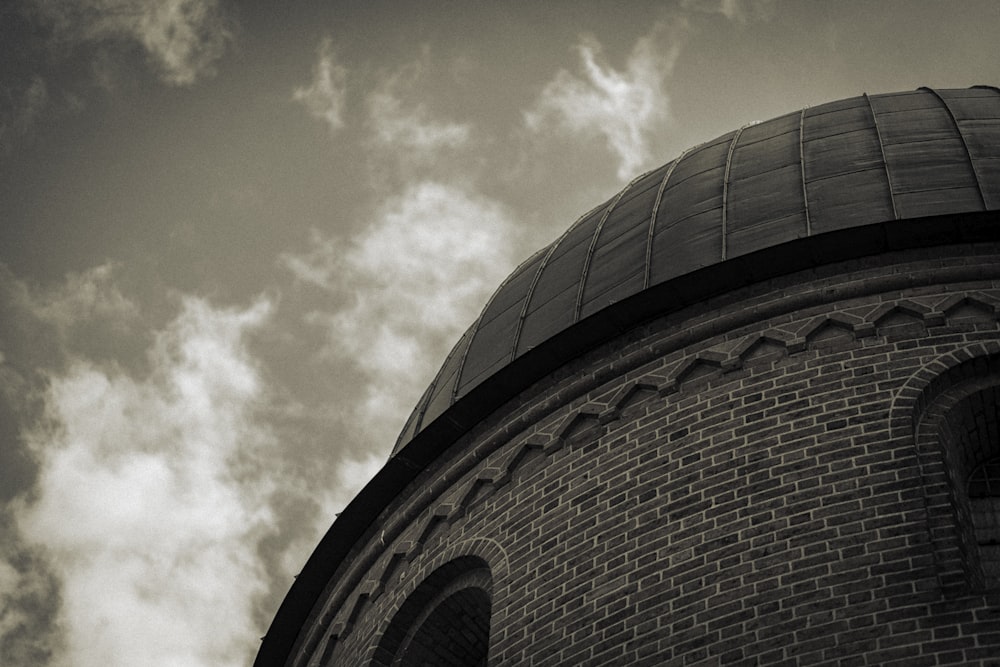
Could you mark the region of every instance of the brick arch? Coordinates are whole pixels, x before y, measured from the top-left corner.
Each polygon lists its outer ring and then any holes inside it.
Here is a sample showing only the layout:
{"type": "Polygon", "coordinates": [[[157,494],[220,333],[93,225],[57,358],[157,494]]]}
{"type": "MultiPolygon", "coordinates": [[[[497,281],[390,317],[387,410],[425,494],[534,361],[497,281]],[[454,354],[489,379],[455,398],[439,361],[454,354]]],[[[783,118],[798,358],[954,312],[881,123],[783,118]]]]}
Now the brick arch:
{"type": "Polygon", "coordinates": [[[929,541],[932,547],[938,581],[943,595],[954,598],[984,587],[985,583],[979,562],[964,490],[964,480],[969,464],[947,436],[954,429],[955,409],[973,396],[1000,387],[1000,344],[991,342],[961,349],[940,357],[914,373],[896,393],[889,413],[892,437],[911,437],[921,480],[929,541]]]}
{"type": "Polygon", "coordinates": [[[427,596],[430,589],[420,590],[428,581],[441,587],[450,584],[438,577],[431,581],[432,574],[451,572],[456,578],[469,571],[487,570],[490,580],[490,598],[493,610],[499,608],[498,602],[502,604],[502,587],[508,576],[509,564],[508,555],[499,542],[487,537],[476,537],[449,543],[445,543],[434,549],[410,552],[403,560],[398,583],[384,592],[386,596],[396,598],[392,608],[378,624],[372,642],[365,651],[366,658],[358,664],[374,666],[395,664],[391,662],[378,662],[381,655],[384,660],[385,637],[398,619],[401,624],[408,619],[411,628],[421,611],[432,611],[432,596],[427,596]],[[416,608],[413,600],[423,600],[425,604],[416,608]],[[408,602],[412,605],[405,612],[403,608],[408,602]]]}
{"type": "Polygon", "coordinates": [[[461,556],[438,567],[419,583],[405,599],[381,635],[369,665],[373,667],[407,667],[430,664],[477,667],[487,665],[493,594],[493,578],[487,562],[477,556],[461,556]]]}
{"type": "Polygon", "coordinates": [[[928,402],[950,384],[963,377],[974,377],[974,364],[990,363],[990,359],[1000,356],[1000,342],[989,341],[955,350],[941,356],[926,364],[908,378],[894,393],[889,410],[890,435],[893,439],[901,437],[911,437],[915,431],[916,419],[926,408],[928,402]]]}

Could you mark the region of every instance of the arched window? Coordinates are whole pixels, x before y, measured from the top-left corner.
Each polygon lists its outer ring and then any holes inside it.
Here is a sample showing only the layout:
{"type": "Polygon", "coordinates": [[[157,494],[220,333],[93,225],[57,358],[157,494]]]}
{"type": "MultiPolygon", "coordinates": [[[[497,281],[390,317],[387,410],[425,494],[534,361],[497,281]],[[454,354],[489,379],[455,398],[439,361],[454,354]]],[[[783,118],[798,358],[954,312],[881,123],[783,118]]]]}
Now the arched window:
{"type": "Polygon", "coordinates": [[[967,360],[945,371],[926,386],[917,404],[915,427],[917,452],[938,452],[923,460],[923,473],[930,484],[925,490],[932,540],[942,585],[947,595],[962,595],[971,591],[1000,588],[1000,354],[967,360]],[[940,469],[947,482],[943,487],[935,481],[936,461],[945,465],[940,469]]]}
{"type": "Polygon", "coordinates": [[[427,665],[446,667],[486,667],[488,660],[490,621],[492,602],[492,576],[484,560],[470,556],[456,559],[437,569],[420,584],[400,607],[387,628],[378,646],[371,667],[423,667],[427,665]]]}
{"type": "Polygon", "coordinates": [[[968,482],[967,491],[974,533],[985,578],[988,583],[1000,583],[1000,455],[985,461],[973,470],[968,482]]]}
{"type": "Polygon", "coordinates": [[[970,567],[975,570],[975,580],[982,576],[982,584],[993,588],[1000,580],[998,552],[1000,545],[998,530],[1000,503],[1000,486],[997,470],[1000,460],[1000,386],[982,386],[979,381],[965,385],[969,388],[964,391],[962,382],[949,392],[957,400],[945,412],[939,426],[942,443],[952,451],[946,453],[953,471],[953,482],[957,488],[955,500],[961,522],[966,524],[958,528],[965,533],[968,544],[970,567]],[[969,389],[975,389],[960,398],[969,389]]]}

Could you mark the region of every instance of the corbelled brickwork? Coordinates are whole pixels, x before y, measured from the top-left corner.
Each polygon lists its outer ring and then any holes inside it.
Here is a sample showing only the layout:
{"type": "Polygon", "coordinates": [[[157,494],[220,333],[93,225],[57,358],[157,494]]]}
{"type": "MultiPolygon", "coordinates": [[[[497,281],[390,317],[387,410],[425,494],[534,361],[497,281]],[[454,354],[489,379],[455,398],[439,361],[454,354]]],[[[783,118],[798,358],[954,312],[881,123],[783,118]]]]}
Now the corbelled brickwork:
{"type": "Polygon", "coordinates": [[[434,663],[502,665],[1000,665],[1000,582],[984,569],[985,548],[977,545],[963,479],[981,458],[1000,455],[994,394],[1000,381],[1000,246],[987,244],[902,252],[835,264],[759,283],[652,322],[579,358],[509,402],[439,457],[387,508],[335,573],[295,651],[294,665],[390,665],[402,646],[434,663]]]}

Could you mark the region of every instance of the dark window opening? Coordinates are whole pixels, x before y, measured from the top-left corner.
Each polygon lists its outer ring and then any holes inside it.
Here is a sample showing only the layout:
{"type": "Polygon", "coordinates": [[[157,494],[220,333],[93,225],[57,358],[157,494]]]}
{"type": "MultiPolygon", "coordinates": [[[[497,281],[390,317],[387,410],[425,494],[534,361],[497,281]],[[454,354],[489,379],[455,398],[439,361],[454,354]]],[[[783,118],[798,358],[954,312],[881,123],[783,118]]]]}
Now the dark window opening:
{"type": "Polygon", "coordinates": [[[1000,457],[995,457],[978,465],[969,478],[967,490],[974,533],[979,550],[981,564],[987,582],[995,584],[1000,582],[1000,457]]]}
{"type": "Polygon", "coordinates": [[[1000,386],[997,374],[979,375],[977,366],[970,365],[955,370],[968,372],[965,378],[959,377],[939,394],[924,413],[941,447],[950,488],[950,501],[953,512],[956,543],[965,580],[971,590],[993,589],[1000,586],[1000,386]]]}
{"type": "Polygon", "coordinates": [[[423,667],[427,665],[485,667],[487,663],[489,634],[489,615],[490,601],[485,591],[477,588],[468,588],[450,596],[437,605],[420,626],[402,653],[397,664],[401,667],[423,667]]]}
{"type": "Polygon", "coordinates": [[[492,579],[490,571],[482,559],[469,556],[451,561],[433,572],[404,601],[383,634],[371,663],[372,667],[485,667],[488,663],[490,624],[492,605],[492,579]]]}

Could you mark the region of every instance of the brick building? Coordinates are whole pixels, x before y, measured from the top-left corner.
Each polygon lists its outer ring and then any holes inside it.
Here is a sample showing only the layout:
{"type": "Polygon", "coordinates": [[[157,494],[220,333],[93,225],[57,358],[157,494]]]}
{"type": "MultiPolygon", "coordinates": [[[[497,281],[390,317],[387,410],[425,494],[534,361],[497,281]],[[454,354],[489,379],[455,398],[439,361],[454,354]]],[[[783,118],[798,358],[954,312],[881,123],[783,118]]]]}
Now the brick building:
{"type": "Polygon", "coordinates": [[[261,646],[257,665],[892,665],[1000,665],[1000,89],[974,88],[856,96],[731,131],[636,179],[526,261],[502,284],[453,350],[414,411],[385,467],[335,522],[290,590],[261,646]]]}

